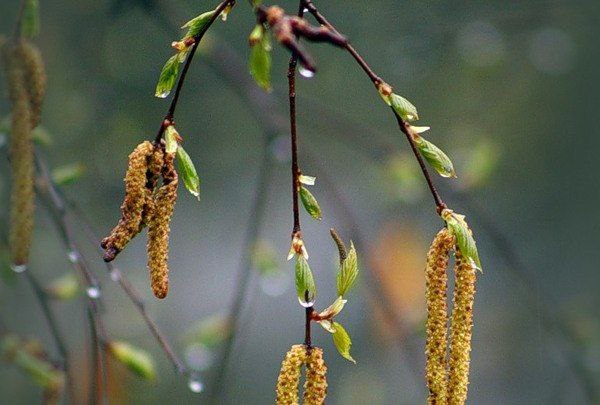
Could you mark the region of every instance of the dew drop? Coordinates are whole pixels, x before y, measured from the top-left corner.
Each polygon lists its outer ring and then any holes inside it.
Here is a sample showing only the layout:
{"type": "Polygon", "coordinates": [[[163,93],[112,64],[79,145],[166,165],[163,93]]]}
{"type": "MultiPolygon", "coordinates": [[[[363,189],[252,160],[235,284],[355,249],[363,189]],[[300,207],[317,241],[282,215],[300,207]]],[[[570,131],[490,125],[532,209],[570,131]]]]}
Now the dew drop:
{"type": "Polygon", "coordinates": [[[16,273],[22,273],[27,270],[27,265],[25,264],[19,265],[15,264],[11,264],[11,269],[16,273]]]}
{"type": "Polygon", "coordinates": [[[204,391],[204,385],[202,381],[196,376],[192,376],[189,380],[188,385],[189,389],[194,393],[200,393],[204,391]]]}
{"type": "Polygon", "coordinates": [[[315,300],[307,302],[299,299],[299,302],[302,307],[307,308],[313,307],[315,302],[313,301],[315,300]]]}
{"type": "Polygon", "coordinates": [[[307,8],[303,8],[303,13],[308,13],[309,11],[309,9],[307,8]]]}
{"type": "Polygon", "coordinates": [[[86,289],[86,293],[88,297],[92,299],[96,299],[100,298],[101,293],[99,288],[96,286],[91,286],[86,289]]]}
{"type": "Polygon", "coordinates": [[[76,251],[69,251],[68,254],[68,260],[72,263],[76,263],[79,261],[80,257],[79,253],[76,251]]]}
{"type": "Polygon", "coordinates": [[[165,91],[161,93],[157,93],[155,96],[158,98],[163,98],[163,99],[167,97],[170,93],[170,91],[165,91]]]}
{"type": "Polygon", "coordinates": [[[313,78],[315,74],[315,72],[305,68],[301,66],[299,69],[299,72],[301,76],[308,79],[313,78]]]}

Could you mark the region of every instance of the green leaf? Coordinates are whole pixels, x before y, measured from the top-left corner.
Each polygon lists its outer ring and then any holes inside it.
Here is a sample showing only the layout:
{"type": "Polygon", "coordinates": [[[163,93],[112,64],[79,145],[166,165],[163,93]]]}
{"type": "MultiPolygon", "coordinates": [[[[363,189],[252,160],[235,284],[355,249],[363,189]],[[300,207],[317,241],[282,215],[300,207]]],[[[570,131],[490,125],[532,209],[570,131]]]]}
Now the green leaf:
{"type": "Polygon", "coordinates": [[[310,303],[313,303],[316,297],[316,287],[311,269],[310,268],[307,261],[303,256],[299,255],[297,258],[295,269],[295,279],[297,295],[301,304],[306,305],[310,303]],[[308,300],[305,295],[308,291],[308,300]]]}
{"type": "Polygon", "coordinates": [[[189,192],[200,200],[200,180],[195,167],[190,157],[180,145],[177,149],[178,164],[179,170],[185,185],[189,192]]]}
{"type": "Polygon", "coordinates": [[[252,248],[251,261],[254,268],[262,275],[273,275],[281,272],[281,267],[275,250],[273,246],[269,241],[263,240],[258,240],[252,248]]]}
{"type": "Polygon", "coordinates": [[[52,170],[51,175],[54,182],[58,185],[65,185],[72,184],[82,177],[85,172],[85,167],[81,162],[77,162],[58,167],[52,170]]]}
{"type": "Polygon", "coordinates": [[[79,282],[76,276],[71,272],[69,272],[51,282],[45,289],[46,293],[50,296],[55,299],[62,300],[68,300],[76,297],[80,290],[79,286],[79,282]]]}
{"type": "Polygon", "coordinates": [[[441,215],[447,224],[448,228],[455,237],[457,246],[461,254],[468,259],[472,259],[474,263],[481,272],[482,268],[476,244],[471,231],[466,221],[464,215],[458,214],[449,209],[443,210],[441,215]]]}
{"type": "Polygon", "coordinates": [[[403,97],[394,93],[389,97],[390,105],[398,115],[407,121],[413,121],[418,119],[418,115],[416,107],[409,101],[403,97]]]}
{"type": "Polygon", "coordinates": [[[186,332],[185,340],[190,343],[199,344],[208,348],[213,348],[217,346],[230,336],[232,332],[232,322],[224,313],[217,313],[203,319],[196,324],[190,331],[186,332]]]}
{"type": "Polygon", "coordinates": [[[433,168],[443,177],[456,177],[456,175],[452,161],[449,158],[443,151],[431,142],[420,136],[415,136],[415,143],[422,155],[433,168]]]}
{"type": "Polygon", "coordinates": [[[337,292],[338,296],[343,296],[347,294],[351,289],[354,285],[358,275],[358,264],[357,255],[354,244],[351,241],[351,246],[347,256],[341,265],[337,277],[337,292]]]}
{"type": "Polygon", "coordinates": [[[182,28],[188,28],[185,38],[192,38],[197,36],[205,30],[208,25],[215,14],[215,10],[203,13],[192,19],[182,26],[182,28]]]}
{"type": "Polygon", "coordinates": [[[349,335],[343,327],[342,325],[336,322],[333,322],[332,326],[334,330],[333,336],[333,340],[336,347],[338,351],[343,357],[352,362],[357,363],[350,354],[350,350],[352,343],[349,335]]]}
{"type": "Polygon", "coordinates": [[[322,218],[322,214],[321,209],[316,199],[308,189],[302,186],[300,186],[299,192],[302,203],[305,209],[314,219],[321,220],[322,218]]]}
{"type": "Polygon", "coordinates": [[[178,139],[179,141],[180,137],[177,131],[173,125],[169,125],[165,131],[165,143],[166,141],[165,152],[171,154],[176,153],[179,146],[178,139]]]}
{"type": "Polygon", "coordinates": [[[39,19],[39,4],[38,0],[26,0],[24,6],[21,24],[21,34],[26,37],[32,38],[38,35],[39,31],[40,24],[39,19]]]}
{"type": "Polygon", "coordinates": [[[153,359],[149,353],[126,342],[122,341],[114,341],[109,343],[109,349],[114,358],[126,366],[130,371],[143,378],[153,380],[156,376],[155,367],[153,359]]]}
{"type": "Polygon", "coordinates": [[[321,318],[325,318],[330,319],[338,315],[342,310],[347,302],[348,301],[341,296],[339,296],[331,305],[321,312],[319,313],[319,317],[321,318]]]}
{"type": "Polygon", "coordinates": [[[155,92],[155,96],[159,98],[166,98],[170,93],[176,82],[179,72],[181,63],[186,59],[187,52],[179,52],[168,59],[163,68],[159,77],[155,92]]]}
{"type": "Polygon", "coordinates": [[[271,43],[269,33],[265,31],[262,26],[257,26],[263,31],[258,42],[252,46],[249,61],[249,70],[256,83],[267,92],[271,91],[271,67],[272,63],[271,56],[271,43]]]}

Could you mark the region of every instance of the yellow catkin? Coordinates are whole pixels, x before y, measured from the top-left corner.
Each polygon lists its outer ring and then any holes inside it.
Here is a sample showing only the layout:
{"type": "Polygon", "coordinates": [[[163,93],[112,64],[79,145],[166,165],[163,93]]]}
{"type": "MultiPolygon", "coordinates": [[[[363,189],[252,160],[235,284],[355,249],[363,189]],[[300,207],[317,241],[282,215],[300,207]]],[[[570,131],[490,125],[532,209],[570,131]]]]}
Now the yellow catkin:
{"type": "Polygon", "coordinates": [[[303,396],[303,405],[315,405],[324,404],[328,388],[326,377],[327,367],[323,359],[323,350],[320,348],[314,347],[310,349],[306,363],[306,375],[303,396]]]}
{"type": "Polygon", "coordinates": [[[140,228],[147,226],[149,221],[153,214],[155,202],[154,201],[154,190],[156,187],[164,165],[164,141],[159,144],[155,145],[152,153],[148,158],[148,165],[146,181],[145,202],[142,217],[142,223],[140,224],[140,228]]]}
{"type": "Polygon", "coordinates": [[[448,403],[454,405],[464,404],[467,397],[471,343],[473,319],[472,314],[475,293],[476,269],[469,260],[465,259],[457,249],[455,256],[455,282],[453,302],[453,309],[450,328],[451,332],[450,343],[448,403]]]}
{"type": "Polygon", "coordinates": [[[12,263],[16,265],[25,265],[28,261],[33,232],[35,207],[33,146],[31,136],[31,110],[25,82],[25,78],[19,61],[15,46],[6,43],[2,49],[2,59],[4,63],[11,104],[11,118],[10,155],[12,178],[9,243],[12,263]]]}
{"type": "Polygon", "coordinates": [[[146,199],[146,191],[148,158],[153,152],[153,146],[150,142],[146,141],[137,146],[133,152],[129,155],[129,163],[125,178],[126,195],[121,206],[121,218],[109,236],[102,241],[101,245],[104,250],[105,248],[104,261],[112,261],[116,256],[126,245],[141,230],[142,215],[146,199]]]}
{"type": "Polygon", "coordinates": [[[34,128],[38,126],[40,121],[43,101],[46,92],[47,80],[45,69],[41,53],[35,45],[28,41],[21,40],[16,48],[16,52],[24,71],[26,87],[29,97],[31,109],[31,127],[34,128]]]}
{"type": "Polygon", "coordinates": [[[302,366],[307,362],[307,350],[305,345],[293,345],[287,353],[282,363],[279,375],[277,380],[276,393],[276,405],[297,405],[299,398],[298,389],[302,366]]]}
{"type": "Polygon", "coordinates": [[[429,390],[428,404],[446,404],[447,398],[447,369],[446,365],[448,316],[447,309],[447,275],[446,271],[449,261],[450,253],[454,246],[454,236],[444,227],[438,233],[434,239],[427,255],[426,278],[427,317],[426,328],[426,379],[429,390]]]}
{"type": "Polygon", "coordinates": [[[147,245],[148,257],[148,267],[150,275],[152,291],[157,298],[161,299],[165,298],[168,292],[169,282],[168,277],[169,273],[168,262],[170,223],[177,197],[178,176],[174,166],[174,155],[166,153],[164,160],[164,165],[162,170],[163,184],[158,190],[154,198],[154,208],[152,214],[148,219],[148,241],[147,245]]]}

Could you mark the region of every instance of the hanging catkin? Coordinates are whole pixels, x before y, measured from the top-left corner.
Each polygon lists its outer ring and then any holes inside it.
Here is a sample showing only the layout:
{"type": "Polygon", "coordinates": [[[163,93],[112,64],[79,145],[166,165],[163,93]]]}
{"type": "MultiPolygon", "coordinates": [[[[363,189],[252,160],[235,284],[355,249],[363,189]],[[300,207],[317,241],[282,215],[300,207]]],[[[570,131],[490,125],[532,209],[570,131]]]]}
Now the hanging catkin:
{"type": "Polygon", "coordinates": [[[327,367],[323,359],[323,350],[320,348],[314,347],[310,349],[306,362],[306,375],[303,396],[303,405],[315,405],[324,404],[328,388],[326,377],[327,367]]]}
{"type": "Polygon", "coordinates": [[[298,389],[302,365],[306,363],[307,359],[307,350],[305,345],[293,345],[287,353],[282,363],[276,386],[276,405],[297,405],[299,400],[298,389]]]}
{"type": "Polygon", "coordinates": [[[164,156],[164,163],[162,171],[163,184],[158,190],[154,198],[154,206],[152,214],[148,219],[148,241],[147,245],[148,257],[148,267],[150,275],[152,289],[155,296],[160,299],[165,298],[168,292],[169,281],[168,276],[169,272],[168,261],[170,222],[177,197],[178,176],[174,166],[174,154],[166,153],[164,156]]]}
{"type": "Polygon", "coordinates": [[[34,197],[34,165],[33,146],[31,136],[31,108],[26,85],[26,79],[18,55],[19,44],[13,45],[5,42],[2,52],[11,105],[11,117],[10,156],[12,179],[9,240],[12,264],[19,266],[27,265],[34,226],[34,197]]]}
{"type": "Polygon", "coordinates": [[[129,155],[129,163],[125,178],[125,184],[126,192],[124,200],[121,206],[121,217],[117,225],[111,232],[111,234],[102,241],[101,246],[105,251],[104,256],[104,260],[108,262],[113,260],[116,256],[134,236],[138,234],[141,229],[142,217],[147,195],[146,189],[147,179],[148,159],[152,154],[154,150],[153,146],[150,142],[146,141],[137,146],[133,152],[129,155]]]}
{"type": "Polygon", "coordinates": [[[426,378],[429,391],[428,404],[446,404],[447,398],[447,369],[446,365],[448,316],[447,309],[447,275],[446,271],[449,261],[450,253],[454,246],[455,237],[444,227],[438,233],[434,239],[427,255],[426,280],[427,315],[426,330],[427,334],[426,343],[426,378]]]}
{"type": "Polygon", "coordinates": [[[40,51],[35,45],[30,42],[22,40],[16,48],[16,52],[18,59],[22,65],[27,92],[29,97],[31,112],[31,127],[34,128],[38,126],[40,121],[43,101],[46,92],[47,80],[44,63],[40,51]]]}
{"type": "Polygon", "coordinates": [[[454,405],[464,404],[467,397],[471,344],[472,327],[473,321],[472,312],[475,293],[476,269],[471,260],[466,260],[457,248],[455,255],[455,282],[451,323],[449,370],[448,403],[454,405]]]}
{"type": "Polygon", "coordinates": [[[142,216],[142,222],[140,228],[147,226],[149,221],[153,214],[155,202],[154,201],[154,192],[161,174],[164,163],[164,142],[154,145],[153,152],[148,158],[148,165],[146,181],[145,200],[142,216]]]}

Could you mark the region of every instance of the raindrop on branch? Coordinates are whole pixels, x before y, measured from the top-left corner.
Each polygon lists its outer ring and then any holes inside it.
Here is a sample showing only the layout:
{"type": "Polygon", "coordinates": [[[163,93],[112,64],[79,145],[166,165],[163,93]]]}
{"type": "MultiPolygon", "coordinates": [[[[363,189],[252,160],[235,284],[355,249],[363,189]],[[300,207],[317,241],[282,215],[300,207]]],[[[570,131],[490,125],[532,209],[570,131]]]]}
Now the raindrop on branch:
{"type": "Polygon", "coordinates": [[[314,77],[315,73],[315,72],[305,68],[305,67],[300,66],[302,67],[299,67],[299,72],[302,77],[309,79],[314,77]]]}
{"type": "Polygon", "coordinates": [[[189,380],[188,384],[188,388],[194,393],[199,394],[197,393],[202,393],[204,390],[204,385],[202,381],[200,380],[198,376],[194,375],[192,375],[189,380]]]}
{"type": "Polygon", "coordinates": [[[88,297],[92,299],[96,299],[100,298],[101,293],[99,288],[96,286],[91,286],[86,289],[86,293],[88,297]]]}
{"type": "Polygon", "coordinates": [[[27,265],[25,264],[19,265],[15,264],[11,264],[11,269],[16,273],[22,273],[26,271],[27,269],[27,265]]]}

